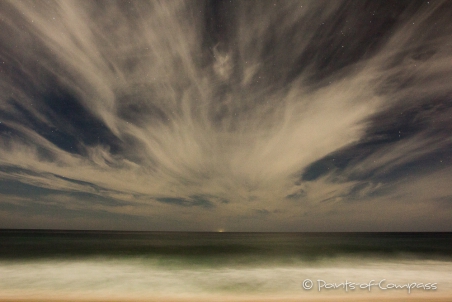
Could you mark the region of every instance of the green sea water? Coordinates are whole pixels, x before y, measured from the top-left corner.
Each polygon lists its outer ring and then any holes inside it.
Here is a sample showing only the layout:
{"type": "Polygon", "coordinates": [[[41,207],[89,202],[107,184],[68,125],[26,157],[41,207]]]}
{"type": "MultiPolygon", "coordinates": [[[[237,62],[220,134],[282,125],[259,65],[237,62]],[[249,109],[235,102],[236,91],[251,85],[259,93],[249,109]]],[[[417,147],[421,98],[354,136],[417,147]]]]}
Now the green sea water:
{"type": "Polygon", "coordinates": [[[383,289],[375,284],[370,290],[376,294],[433,295],[447,295],[452,292],[452,233],[208,233],[162,232],[39,231],[3,230],[0,234],[0,298],[33,297],[53,297],[142,298],[158,296],[239,296],[303,297],[336,294],[358,295],[367,292],[366,288],[360,289],[356,284],[367,284],[373,280],[377,283],[383,281],[383,287],[389,284],[435,284],[436,289],[415,288],[408,293],[406,286],[399,289],[383,289]],[[345,281],[355,283],[355,290],[344,287],[345,281]],[[312,289],[304,289],[304,280],[312,281],[312,289]]]}

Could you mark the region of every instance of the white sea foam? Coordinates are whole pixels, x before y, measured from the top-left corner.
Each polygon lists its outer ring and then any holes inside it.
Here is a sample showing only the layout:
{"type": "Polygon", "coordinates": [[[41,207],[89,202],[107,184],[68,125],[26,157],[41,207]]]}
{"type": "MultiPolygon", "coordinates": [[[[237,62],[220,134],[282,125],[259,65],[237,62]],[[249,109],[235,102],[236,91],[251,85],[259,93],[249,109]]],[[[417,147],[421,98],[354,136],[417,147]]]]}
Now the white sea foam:
{"type": "MultiPolygon", "coordinates": [[[[428,292],[420,289],[412,290],[411,295],[440,295],[452,293],[452,262],[431,260],[395,261],[382,260],[368,261],[350,259],[317,263],[301,263],[283,266],[279,265],[259,266],[242,265],[218,267],[208,267],[196,265],[180,266],[165,266],[163,262],[148,259],[134,258],[129,259],[119,258],[100,259],[92,258],[80,260],[52,260],[0,261],[0,298],[18,298],[44,296],[54,297],[59,296],[93,298],[143,298],[159,296],[175,296],[234,295],[238,296],[255,295],[301,297],[334,294],[347,294],[352,295],[367,294],[365,290],[357,290],[347,293],[342,289],[318,291],[315,287],[309,291],[303,289],[302,280],[309,279],[315,283],[319,280],[324,280],[329,283],[339,283],[347,281],[358,283],[366,283],[372,280],[379,281],[383,279],[396,284],[417,283],[437,283],[438,290],[428,292]]],[[[408,294],[405,289],[393,290],[389,293],[374,287],[371,294],[408,294]]]]}

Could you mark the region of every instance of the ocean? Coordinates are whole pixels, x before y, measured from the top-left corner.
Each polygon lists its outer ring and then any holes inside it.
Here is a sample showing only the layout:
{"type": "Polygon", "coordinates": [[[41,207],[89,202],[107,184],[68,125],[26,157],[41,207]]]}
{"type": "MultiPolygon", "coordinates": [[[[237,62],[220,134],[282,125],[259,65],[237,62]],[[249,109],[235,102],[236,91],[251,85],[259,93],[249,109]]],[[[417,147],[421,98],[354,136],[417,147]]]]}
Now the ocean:
{"type": "Polygon", "coordinates": [[[0,235],[0,299],[48,298],[89,299],[143,299],[159,297],[216,299],[223,297],[231,297],[240,299],[266,297],[295,299],[337,296],[346,298],[359,297],[428,297],[452,297],[452,233],[233,233],[74,231],[31,230],[1,230],[0,235]]]}

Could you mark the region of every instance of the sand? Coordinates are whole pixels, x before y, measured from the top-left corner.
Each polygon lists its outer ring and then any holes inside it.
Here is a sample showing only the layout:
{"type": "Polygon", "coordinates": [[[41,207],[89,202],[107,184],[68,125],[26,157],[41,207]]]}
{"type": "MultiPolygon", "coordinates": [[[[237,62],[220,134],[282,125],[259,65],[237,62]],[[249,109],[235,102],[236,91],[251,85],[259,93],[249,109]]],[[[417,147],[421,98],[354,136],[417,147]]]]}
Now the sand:
{"type": "Polygon", "coordinates": [[[441,302],[452,301],[452,297],[440,296],[442,297],[434,296],[412,297],[408,296],[404,297],[356,297],[337,296],[333,297],[310,297],[306,299],[306,297],[294,298],[243,298],[229,297],[193,298],[181,298],[159,297],[152,297],[145,299],[135,299],[131,300],[125,299],[86,299],[82,298],[80,299],[36,298],[12,299],[0,299],[0,302],[79,302],[158,302],[301,302],[299,301],[308,302],[316,302],[323,301],[332,302],[341,301],[364,302],[375,302],[379,301],[388,302],[401,302],[405,301],[410,302],[441,302]]]}

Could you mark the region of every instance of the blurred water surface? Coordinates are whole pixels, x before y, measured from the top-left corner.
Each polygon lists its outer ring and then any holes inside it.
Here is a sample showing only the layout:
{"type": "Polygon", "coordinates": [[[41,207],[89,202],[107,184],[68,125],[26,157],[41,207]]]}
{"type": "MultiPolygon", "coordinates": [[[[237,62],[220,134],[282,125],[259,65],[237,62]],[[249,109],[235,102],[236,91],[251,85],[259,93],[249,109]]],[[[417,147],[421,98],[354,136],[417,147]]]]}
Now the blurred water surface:
{"type": "MultiPolygon", "coordinates": [[[[432,295],[452,293],[452,234],[448,233],[195,233],[171,232],[31,231],[4,230],[0,232],[0,298],[30,297],[41,296],[56,297],[143,298],[155,296],[252,295],[299,297],[327,294],[345,294],[343,289],[316,291],[307,291],[302,288],[303,279],[311,279],[316,286],[318,279],[331,283],[348,281],[359,283],[385,279],[389,282],[404,284],[408,282],[437,283],[439,289],[427,293],[432,295]]],[[[426,290],[416,289],[410,295],[426,294],[426,290]]],[[[406,290],[402,289],[386,294],[407,294],[406,290]]],[[[355,290],[346,294],[358,294],[364,290],[355,290]]],[[[384,292],[373,287],[374,292],[384,292]]]]}

